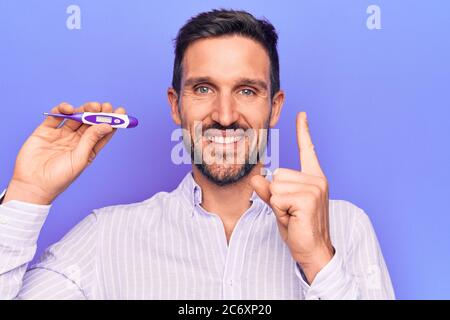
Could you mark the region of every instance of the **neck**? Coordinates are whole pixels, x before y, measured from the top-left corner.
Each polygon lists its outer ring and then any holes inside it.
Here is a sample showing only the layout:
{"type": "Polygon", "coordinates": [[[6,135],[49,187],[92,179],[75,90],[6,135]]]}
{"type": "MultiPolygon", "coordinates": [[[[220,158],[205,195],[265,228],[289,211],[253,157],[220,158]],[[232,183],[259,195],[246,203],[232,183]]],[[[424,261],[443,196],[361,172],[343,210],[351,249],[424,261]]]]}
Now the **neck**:
{"type": "Polygon", "coordinates": [[[234,226],[242,215],[251,205],[250,198],[253,192],[253,189],[249,183],[252,176],[260,172],[262,166],[261,164],[257,164],[248,175],[237,182],[226,186],[219,186],[211,181],[201,173],[199,169],[195,166],[193,166],[193,177],[202,190],[202,207],[209,212],[217,214],[221,219],[224,224],[228,240],[234,226]]]}

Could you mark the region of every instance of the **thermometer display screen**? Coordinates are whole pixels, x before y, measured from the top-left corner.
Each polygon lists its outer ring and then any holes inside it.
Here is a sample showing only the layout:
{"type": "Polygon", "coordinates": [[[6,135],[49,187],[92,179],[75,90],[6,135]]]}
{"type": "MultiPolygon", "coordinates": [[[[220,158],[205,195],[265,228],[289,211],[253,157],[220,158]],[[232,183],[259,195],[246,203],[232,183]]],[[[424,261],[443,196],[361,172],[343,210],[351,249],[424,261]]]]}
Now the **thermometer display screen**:
{"type": "Polygon", "coordinates": [[[111,124],[112,123],[112,119],[111,117],[103,116],[96,116],[96,122],[99,123],[107,123],[111,124]]]}

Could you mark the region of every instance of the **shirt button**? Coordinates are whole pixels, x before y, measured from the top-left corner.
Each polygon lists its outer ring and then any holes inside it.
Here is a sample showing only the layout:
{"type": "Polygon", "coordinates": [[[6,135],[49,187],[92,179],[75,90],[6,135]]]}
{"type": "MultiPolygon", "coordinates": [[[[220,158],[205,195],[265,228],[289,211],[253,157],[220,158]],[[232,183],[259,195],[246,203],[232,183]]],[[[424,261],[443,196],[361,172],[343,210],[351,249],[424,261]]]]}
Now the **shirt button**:
{"type": "Polygon", "coordinates": [[[7,224],[7,219],[3,217],[0,216],[0,224],[7,224]]]}

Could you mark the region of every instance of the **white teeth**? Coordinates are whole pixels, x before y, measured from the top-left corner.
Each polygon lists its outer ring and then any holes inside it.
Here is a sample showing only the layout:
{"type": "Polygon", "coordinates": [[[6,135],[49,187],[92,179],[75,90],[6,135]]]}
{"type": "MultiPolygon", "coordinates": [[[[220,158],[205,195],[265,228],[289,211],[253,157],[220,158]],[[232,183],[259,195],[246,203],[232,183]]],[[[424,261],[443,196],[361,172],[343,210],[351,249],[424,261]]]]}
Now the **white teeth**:
{"type": "Polygon", "coordinates": [[[234,143],[242,139],[242,136],[225,137],[221,136],[208,136],[208,140],[215,143],[226,144],[234,143]]]}

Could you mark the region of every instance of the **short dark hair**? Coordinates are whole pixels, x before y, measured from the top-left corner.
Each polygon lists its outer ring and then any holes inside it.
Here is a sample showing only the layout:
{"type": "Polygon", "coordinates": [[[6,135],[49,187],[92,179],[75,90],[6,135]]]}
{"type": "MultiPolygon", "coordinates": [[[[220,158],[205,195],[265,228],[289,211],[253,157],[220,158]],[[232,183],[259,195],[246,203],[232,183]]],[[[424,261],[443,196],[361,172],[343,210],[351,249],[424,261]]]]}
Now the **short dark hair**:
{"type": "Polygon", "coordinates": [[[182,63],[185,52],[189,45],[195,41],[201,39],[217,37],[229,35],[240,35],[254,40],[261,44],[268,54],[270,61],[270,65],[271,99],[280,88],[279,69],[279,60],[277,48],[278,35],[273,25],[266,19],[257,19],[252,15],[245,11],[240,11],[220,9],[215,9],[211,11],[201,13],[189,19],[185,25],[180,29],[175,40],[175,54],[172,83],[172,86],[178,94],[180,94],[182,73],[182,63]]]}

